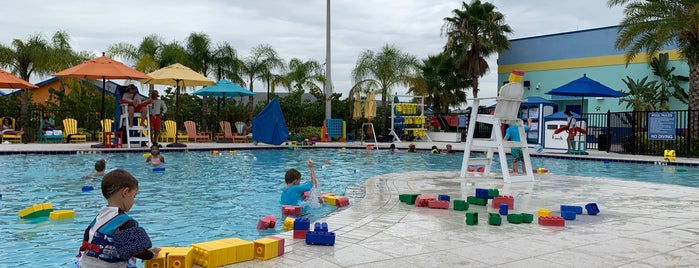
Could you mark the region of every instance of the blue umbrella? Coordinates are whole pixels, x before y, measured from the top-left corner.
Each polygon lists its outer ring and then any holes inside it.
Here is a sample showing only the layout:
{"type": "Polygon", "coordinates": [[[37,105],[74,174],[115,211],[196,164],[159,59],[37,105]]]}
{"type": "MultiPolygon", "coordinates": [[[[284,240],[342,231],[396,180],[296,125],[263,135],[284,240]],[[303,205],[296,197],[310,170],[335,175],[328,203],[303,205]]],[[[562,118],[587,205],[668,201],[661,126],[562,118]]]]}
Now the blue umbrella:
{"type": "Polygon", "coordinates": [[[211,97],[225,97],[223,98],[237,97],[250,96],[255,94],[235,83],[233,83],[227,80],[219,80],[216,84],[211,86],[207,86],[197,91],[193,92],[194,95],[204,96],[211,97]]]}
{"type": "Polygon", "coordinates": [[[623,94],[609,87],[589,78],[584,73],[584,76],[552,90],[546,93],[550,95],[567,96],[581,96],[581,112],[583,107],[585,97],[614,97],[616,98],[625,96],[623,94]]]}

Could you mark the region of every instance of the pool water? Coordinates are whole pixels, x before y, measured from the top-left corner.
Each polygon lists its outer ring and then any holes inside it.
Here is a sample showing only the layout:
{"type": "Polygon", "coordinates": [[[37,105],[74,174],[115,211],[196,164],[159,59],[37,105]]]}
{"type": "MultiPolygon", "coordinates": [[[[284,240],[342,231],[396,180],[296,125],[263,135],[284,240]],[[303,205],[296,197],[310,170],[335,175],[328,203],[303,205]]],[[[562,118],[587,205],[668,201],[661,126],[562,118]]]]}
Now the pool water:
{"type": "MultiPolygon", "coordinates": [[[[83,231],[106,202],[100,193],[100,181],[81,178],[93,170],[94,161],[104,158],[107,162],[107,170],[122,168],[132,173],[140,182],[136,203],[129,213],[148,231],[155,246],[186,246],[193,243],[229,237],[236,237],[251,240],[281,232],[280,192],[284,187],[284,174],[288,168],[298,168],[305,183],[310,178],[306,161],[312,158],[316,163],[316,172],[321,192],[349,195],[351,204],[363,196],[364,180],[376,175],[405,171],[460,170],[462,154],[436,155],[422,152],[417,154],[377,152],[312,149],[308,150],[263,150],[239,151],[234,154],[223,150],[219,156],[206,152],[165,152],[165,173],[154,173],[141,154],[20,155],[0,156],[0,195],[0,267],[63,267],[71,265],[82,238],[83,231]],[[52,202],[54,210],[71,209],[76,211],[76,218],[54,221],[44,218],[25,220],[18,218],[17,211],[35,203],[52,202]],[[277,228],[261,231],[256,230],[257,219],[268,214],[278,216],[277,228]],[[82,192],[81,188],[86,185],[94,185],[95,191],[82,192]]],[[[672,168],[653,165],[595,161],[579,161],[545,158],[533,158],[533,167],[547,167],[552,173],[596,177],[612,177],[699,187],[699,171],[695,168],[672,168]]],[[[324,205],[319,208],[305,211],[312,222],[334,211],[335,207],[324,205]]],[[[496,160],[494,170],[500,168],[496,160]]]]}

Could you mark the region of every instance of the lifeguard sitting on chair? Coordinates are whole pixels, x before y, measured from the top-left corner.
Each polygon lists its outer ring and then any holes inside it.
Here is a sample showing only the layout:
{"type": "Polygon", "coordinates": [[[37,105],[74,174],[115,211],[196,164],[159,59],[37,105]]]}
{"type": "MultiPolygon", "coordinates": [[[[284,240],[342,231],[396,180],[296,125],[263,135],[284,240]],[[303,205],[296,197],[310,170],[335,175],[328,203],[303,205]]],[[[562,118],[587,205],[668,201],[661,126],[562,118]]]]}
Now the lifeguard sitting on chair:
{"type": "Polygon", "coordinates": [[[130,84],[127,89],[127,92],[123,94],[122,98],[119,103],[122,104],[128,104],[129,122],[129,127],[132,127],[133,125],[134,112],[137,111],[142,114],[146,113],[145,107],[152,102],[152,99],[147,99],[146,101],[142,101],[138,94],[138,90],[136,86],[132,84],[130,84]]]}
{"type": "Polygon", "coordinates": [[[568,124],[563,126],[562,126],[554,131],[554,135],[558,134],[564,131],[568,132],[567,140],[568,148],[568,152],[571,152],[571,142],[574,138],[577,133],[586,134],[586,130],[583,129],[577,126],[577,122],[570,111],[567,111],[563,113],[568,117],[568,124]]]}

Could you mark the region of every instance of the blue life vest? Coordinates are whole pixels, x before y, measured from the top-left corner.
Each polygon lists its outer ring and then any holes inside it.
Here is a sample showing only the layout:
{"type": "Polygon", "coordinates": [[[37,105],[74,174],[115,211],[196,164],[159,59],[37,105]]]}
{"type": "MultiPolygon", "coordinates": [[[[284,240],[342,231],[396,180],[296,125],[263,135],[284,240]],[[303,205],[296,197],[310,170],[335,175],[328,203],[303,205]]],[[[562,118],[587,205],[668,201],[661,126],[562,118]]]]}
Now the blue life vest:
{"type": "MultiPolygon", "coordinates": [[[[85,250],[85,255],[98,258],[104,261],[112,263],[128,261],[132,256],[119,256],[116,249],[115,244],[114,235],[116,230],[129,221],[134,221],[134,228],[138,227],[138,223],[126,214],[119,214],[100,227],[96,230],[91,242],[85,241],[84,240],[80,250],[85,250]]],[[[96,219],[90,224],[90,228],[93,228],[96,222],[96,219]]]]}

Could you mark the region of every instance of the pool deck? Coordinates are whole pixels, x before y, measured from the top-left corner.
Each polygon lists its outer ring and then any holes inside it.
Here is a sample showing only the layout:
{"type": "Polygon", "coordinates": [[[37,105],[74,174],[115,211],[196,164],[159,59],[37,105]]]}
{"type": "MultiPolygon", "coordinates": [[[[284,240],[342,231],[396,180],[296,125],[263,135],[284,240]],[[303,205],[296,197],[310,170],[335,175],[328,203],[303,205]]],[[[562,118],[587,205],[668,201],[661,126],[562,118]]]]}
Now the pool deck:
{"type": "MultiPolygon", "coordinates": [[[[291,231],[281,234],[286,240],[285,255],[265,261],[254,260],[225,267],[378,267],[392,265],[407,267],[676,267],[699,267],[699,188],[612,179],[601,179],[551,174],[536,174],[534,182],[506,184],[500,179],[485,177],[460,178],[458,172],[433,172],[422,171],[377,176],[367,180],[365,197],[323,219],[337,236],[335,246],[309,246],[302,240],[293,240],[291,231]],[[537,224],[536,218],[532,224],[511,224],[504,217],[501,226],[488,225],[488,213],[499,212],[490,206],[471,205],[468,211],[478,212],[478,225],[473,226],[465,224],[465,211],[460,211],[417,207],[399,202],[398,195],[403,193],[442,194],[450,195],[452,199],[464,199],[475,192],[475,188],[497,188],[502,195],[514,196],[514,213],[536,213],[539,208],[551,209],[554,215],[559,215],[561,204],[581,206],[593,202],[598,204],[601,213],[595,216],[585,214],[577,215],[576,221],[565,221],[566,227],[547,227],[537,224]]],[[[94,151],[89,144],[0,144],[0,152],[74,151],[87,152],[94,151]]],[[[662,157],[624,155],[593,151],[588,156],[569,156],[619,161],[628,160],[662,162],[662,157]]],[[[187,143],[190,150],[262,148],[277,148],[273,146],[245,144],[187,143]]],[[[332,147],[364,148],[361,143],[322,143],[316,147],[332,147]]],[[[418,148],[427,150],[434,144],[443,149],[446,143],[416,143],[418,148]]],[[[697,159],[678,159],[677,162],[694,165],[699,163],[697,159]]],[[[561,152],[544,151],[543,155],[569,157],[561,152]]],[[[461,149],[463,144],[453,143],[455,149],[461,149]]],[[[405,148],[408,143],[399,143],[398,148],[405,148]]]]}

